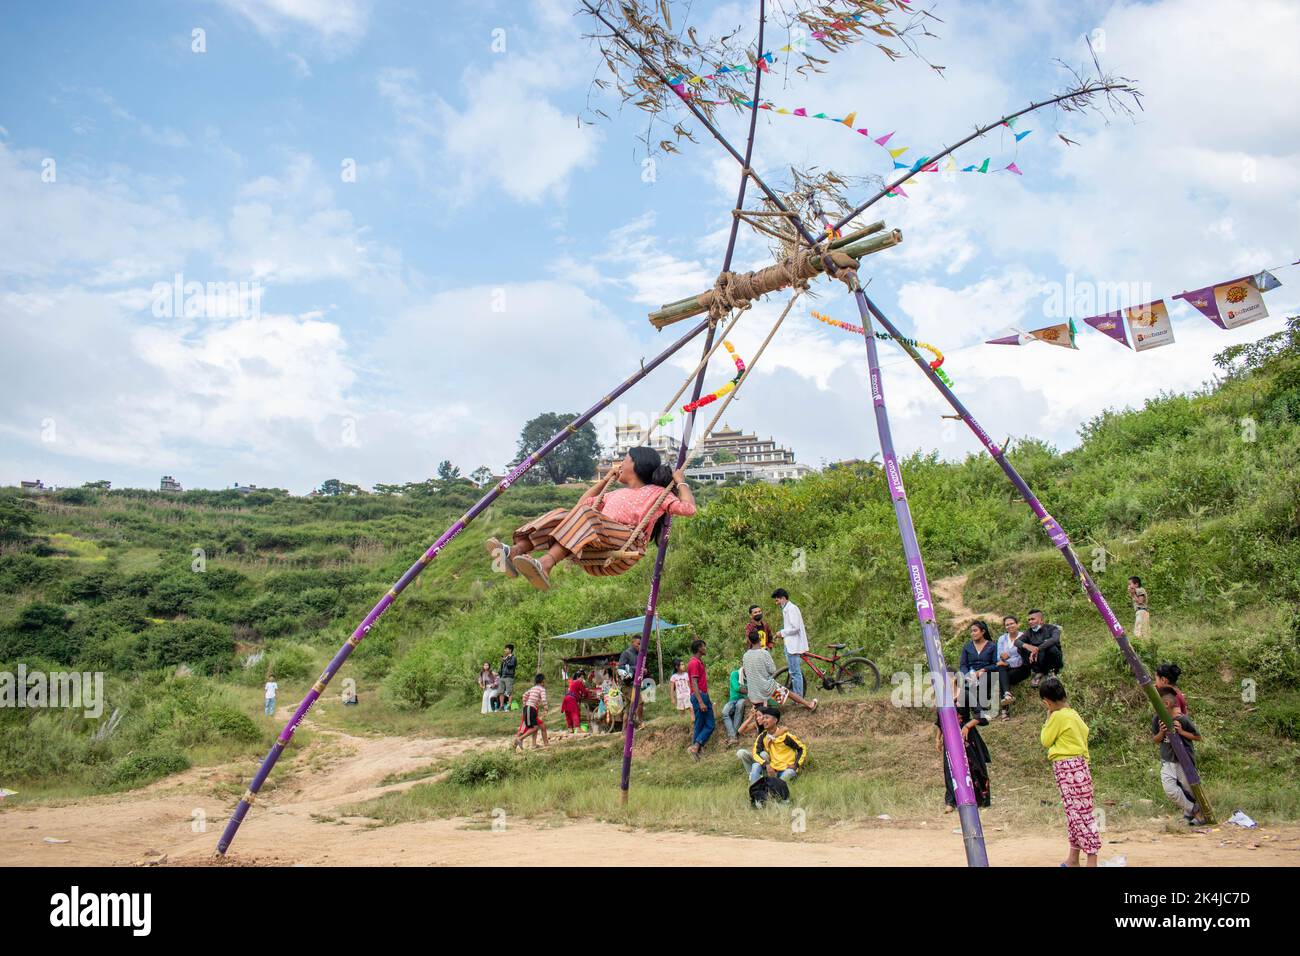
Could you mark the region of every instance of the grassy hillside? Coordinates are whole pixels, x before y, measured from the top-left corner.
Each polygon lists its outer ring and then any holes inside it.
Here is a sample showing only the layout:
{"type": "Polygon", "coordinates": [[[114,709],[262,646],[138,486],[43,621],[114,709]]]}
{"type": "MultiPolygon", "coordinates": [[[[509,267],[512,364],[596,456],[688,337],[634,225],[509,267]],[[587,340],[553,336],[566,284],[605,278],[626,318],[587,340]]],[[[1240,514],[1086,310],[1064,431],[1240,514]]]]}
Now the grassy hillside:
{"type": "MultiPolygon", "coordinates": [[[[459,486],[422,499],[369,496],[306,501],[267,494],[78,492],[0,503],[0,531],[16,508],[34,519],[0,553],[0,664],[108,670],[110,705],[128,714],[116,734],[98,742],[80,717],[23,710],[0,713],[0,784],[24,791],[132,786],[188,763],[257,754],[277,728],[261,718],[257,690],[269,662],[289,699],[301,694],[371,604],[477,493],[459,486]],[[192,548],[206,549],[206,571],[194,573],[192,548]],[[183,662],[197,673],[187,679],[168,676],[183,662]],[[248,669],[240,661],[258,650],[268,656],[248,669]]],[[[1300,324],[1285,334],[1222,355],[1223,381],[1194,394],[1161,396],[1138,411],[1105,413],[1084,427],[1080,447],[1063,454],[1031,440],[1019,441],[1010,458],[1068,532],[1123,621],[1132,619],[1123,583],[1139,573],[1152,596],[1153,638],[1137,650],[1146,661],[1175,660],[1205,741],[1197,750],[1213,799],[1266,819],[1300,814],[1300,324]]],[[[754,485],[711,492],[698,516],[675,526],[661,602],[662,616],[691,628],[665,633],[666,656],[682,655],[692,634],[710,639],[717,683],[739,653],[743,608],[785,585],[803,608],[815,645],[838,641],[865,647],[884,672],[909,671],[923,658],[892,509],[880,470],[866,465],[776,486],[754,485]]],[[[358,681],[363,707],[330,710],[329,720],[383,732],[483,733],[473,673],[512,641],[528,669],[541,649],[549,671],[558,656],[547,635],[637,613],[644,607],[651,561],[614,580],[562,570],[545,596],[490,572],[480,540],[574,497],[573,490],[518,487],[446,551],[378,624],[341,673],[358,681]]],[[[1042,607],[1065,630],[1066,682],[1091,727],[1098,780],[1123,813],[1163,801],[1145,733],[1146,707],[1091,606],[993,462],[976,456],[954,464],[916,455],[902,467],[930,576],[968,574],[965,603],[992,614],[1042,607]]],[[[810,721],[818,768],[798,789],[842,817],[889,813],[934,802],[928,714],[889,707],[884,690],[878,700],[810,721]]],[[[617,812],[604,794],[616,759],[608,741],[530,757],[500,778],[465,757],[444,780],[414,788],[380,808],[387,818],[517,805],[516,812],[617,812]]],[[[638,764],[648,793],[682,802],[676,819],[705,825],[710,787],[734,789],[733,768],[720,759],[692,766],[679,754],[680,720],[663,708],[646,738],[657,757],[638,764]],[[703,786],[686,800],[679,782],[688,774],[703,786]]],[[[1045,785],[1036,708],[1021,707],[1012,722],[991,729],[995,796],[1033,817],[1045,785]]],[[[944,623],[950,662],[964,638],[944,623]]]]}

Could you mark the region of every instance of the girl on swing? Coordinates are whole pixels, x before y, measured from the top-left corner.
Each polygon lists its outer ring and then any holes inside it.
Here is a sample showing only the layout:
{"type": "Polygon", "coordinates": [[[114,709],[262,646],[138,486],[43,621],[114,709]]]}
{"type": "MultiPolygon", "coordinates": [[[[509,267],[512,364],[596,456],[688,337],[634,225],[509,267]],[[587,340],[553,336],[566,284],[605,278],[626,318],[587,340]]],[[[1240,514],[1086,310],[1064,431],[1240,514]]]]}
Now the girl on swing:
{"type": "Polygon", "coordinates": [[[680,470],[674,472],[662,463],[659,453],[648,447],[633,447],[618,467],[616,479],[624,487],[607,492],[608,476],[590,488],[572,509],[556,508],[515,530],[511,545],[490,537],[484,545],[495,562],[499,558],[505,574],[524,577],[537,589],[549,590],[549,574],[557,563],[569,557],[591,575],[619,575],[630,569],[643,554],[648,540],[658,542],[665,513],[686,518],[697,513],[693,495],[680,470]],[[677,494],[663,491],[675,483],[677,494]],[[546,549],[539,559],[532,556],[533,552],[546,549]]]}

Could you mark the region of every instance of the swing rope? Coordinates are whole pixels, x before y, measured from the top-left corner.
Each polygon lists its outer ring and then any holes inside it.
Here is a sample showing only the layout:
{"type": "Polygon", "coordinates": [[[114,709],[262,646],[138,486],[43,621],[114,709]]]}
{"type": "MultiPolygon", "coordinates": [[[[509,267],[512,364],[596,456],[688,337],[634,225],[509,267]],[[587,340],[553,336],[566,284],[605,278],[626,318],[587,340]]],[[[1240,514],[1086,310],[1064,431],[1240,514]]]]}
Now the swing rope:
{"type": "MultiPolygon", "coordinates": [[[[695,378],[706,366],[716,352],[724,343],[727,337],[741,318],[743,311],[737,311],[724,330],[694,369],[690,372],[676,392],[664,407],[659,416],[650,424],[643,437],[643,442],[648,445],[655,430],[662,422],[695,378]]],[[[621,463],[616,460],[598,485],[598,491],[594,505],[596,510],[600,510],[610,485],[617,476],[621,463]]],[[[711,322],[717,321],[711,317],[711,322]]]]}
{"type": "MultiPolygon", "coordinates": [[[[799,282],[785,307],[765,338],[757,352],[736,381],[734,386],[722,400],[714,416],[692,445],[686,457],[688,462],[692,454],[708,439],[730,403],[735,397],[798,299],[809,287],[805,278],[799,282]]],[[[675,477],[662,490],[651,505],[644,513],[628,539],[629,547],[620,548],[609,553],[604,562],[606,568],[619,559],[643,554],[644,542],[638,547],[636,543],[642,535],[649,521],[650,516],[656,513],[669,493],[678,485],[675,477]]]]}

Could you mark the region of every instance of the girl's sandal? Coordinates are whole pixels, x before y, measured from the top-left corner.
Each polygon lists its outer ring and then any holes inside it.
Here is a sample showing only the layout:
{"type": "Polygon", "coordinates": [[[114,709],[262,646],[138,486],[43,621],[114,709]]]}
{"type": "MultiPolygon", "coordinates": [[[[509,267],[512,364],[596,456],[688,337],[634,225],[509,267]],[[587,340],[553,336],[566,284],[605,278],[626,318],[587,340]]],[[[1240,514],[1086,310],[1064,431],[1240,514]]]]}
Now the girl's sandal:
{"type": "Polygon", "coordinates": [[[510,577],[518,577],[518,572],[512,564],[510,552],[510,546],[503,543],[495,537],[491,537],[484,542],[485,548],[492,559],[495,567],[499,553],[502,567],[505,574],[510,577]]]}
{"type": "Polygon", "coordinates": [[[542,567],[539,561],[527,555],[518,555],[513,558],[512,562],[515,569],[536,588],[540,590],[549,590],[549,579],[546,572],[542,567]]]}

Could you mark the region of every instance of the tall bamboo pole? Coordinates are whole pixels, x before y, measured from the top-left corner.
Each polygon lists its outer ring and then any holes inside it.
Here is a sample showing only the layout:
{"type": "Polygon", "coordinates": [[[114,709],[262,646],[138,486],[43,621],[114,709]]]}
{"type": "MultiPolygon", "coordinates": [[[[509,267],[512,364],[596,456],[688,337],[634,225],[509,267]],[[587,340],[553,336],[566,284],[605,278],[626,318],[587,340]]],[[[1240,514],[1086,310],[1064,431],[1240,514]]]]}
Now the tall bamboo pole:
{"type": "Polygon", "coordinates": [[[923,371],[996,462],[1035,514],[1052,543],[1060,552],[1110,631],[1130,670],[1155,712],[1168,729],[1168,737],[1178,762],[1185,774],[1201,814],[1209,823],[1214,821],[1213,810],[1189,751],[1182,738],[1174,729],[1173,718],[1157,691],[1146,667],[1134,651],[1122,626],[1076,553],[1066,532],[1050,514],[1006,457],[1005,450],[996,445],[953,391],[935,372],[923,356],[902,337],[898,330],[864,293],[860,293],[864,305],[923,371]]]}
{"type": "Polygon", "coordinates": [[[456,536],[523,475],[612,402],[645,377],[711,324],[706,320],[695,327],[649,362],[642,365],[620,385],[554,435],[537,451],[528,456],[440,536],[401,577],[366,616],[331,660],[320,677],[296,709],[259,768],[228,822],[218,843],[217,852],[224,855],[268,776],[289,743],[300,722],[314,704],[330,681],[380,617],[403,591],[456,536]]]}
{"type": "MultiPolygon", "coordinates": [[[[621,803],[626,805],[629,792],[632,754],[635,732],[635,718],[640,700],[641,686],[652,623],[655,618],[659,593],[671,526],[671,515],[666,514],[661,529],[643,627],[639,652],[634,674],[634,685],[631,710],[625,721],[625,735],[621,782],[621,803]]],[[[737,196],[734,210],[743,210],[748,180],[748,172],[756,133],[757,111],[753,111],[750,121],[737,196]]],[[[676,467],[679,471],[684,466],[695,416],[693,411],[686,416],[676,467]]],[[[740,224],[740,219],[733,215],[729,237],[721,272],[730,271],[740,224]]],[[[760,55],[763,51],[765,24],[765,0],[759,0],[759,21],[757,50],[760,55]]],[[[701,366],[694,386],[692,404],[700,398],[706,369],[701,366]]],[[[758,99],[764,69],[759,68],[755,70],[754,99],[758,99]]],[[[706,355],[711,341],[714,327],[710,326],[710,337],[706,342],[706,355]]]]}
{"type": "Polygon", "coordinates": [[[987,866],[988,862],[976,800],[970,776],[964,741],[952,697],[949,677],[922,556],[916,534],[887,415],[877,346],[864,293],[854,280],[854,295],[862,320],[868,360],[871,393],[886,477],[909,570],[909,579],[935,697],[935,702],[969,866],[987,866]]]}

